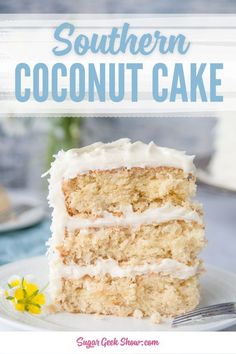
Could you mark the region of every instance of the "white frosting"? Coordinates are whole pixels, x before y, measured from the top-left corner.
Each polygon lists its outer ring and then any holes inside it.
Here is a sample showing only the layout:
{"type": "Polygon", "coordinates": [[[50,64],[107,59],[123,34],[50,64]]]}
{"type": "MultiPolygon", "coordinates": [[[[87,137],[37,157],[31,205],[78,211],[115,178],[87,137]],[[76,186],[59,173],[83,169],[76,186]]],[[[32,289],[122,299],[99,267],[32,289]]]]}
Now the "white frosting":
{"type": "Polygon", "coordinates": [[[161,207],[157,208],[148,209],[142,213],[137,213],[133,212],[131,206],[127,208],[122,210],[124,215],[121,217],[114,216],[112,213],[104,212],[102,218],[92,219],[86,219],[78,217],[68,217],[66,224],[68,230],[72,231],[78,228],[82,229],[90,227],[97,227],[120,226],[126,226],[128,225],[134,228],[144,224],[160,224],[168,221],[175,220],[194,221],[200,224],[204,223],[203,222],[202,218],[197,211],[187,209],[183,207],[176,207],[168,203],[161,207]]]}
{"type": "Polygon", "coordinates": [[[95,265],[91,265],[81,266],[75,264],[65,265],[59,260],[54,261],[51,268],[55,270],[54,275],[54,279],[63,277],[71,279],[78,279],[86,275],[95,276],[104,276],[109,273],[112,277],[133,277],[137,275],[143,275],[149,273],[160,273],[164,275],[170,275],[174,278],[181,279],[187,279],[190,277],[195,275],[199,270],[199,265],[189,266],[172,259],[162,259],[157,263],[138,265],[120,266],[116,260],[112,259],[98,259],[95,265]]]}
{"type": "Polygon", "coordinates": [[[159,147],[152,142],[146,144],[139,141],[133,143],[128,139],[121,139],[114,142],[106,144],[100,142],[78,149],[71,149],[66,152],[60,151],[56,157],[56,159],[53,163],[50,171],[57,180],[67,179],[71,179],[90,170],[107,170],[122,167],[132,168],[133,167],[155,167],[162,166],[180,168],[186,173],[190,173],[195,174],[195,168],[193,162],[194,156],[188,156],[183,152],[167,148],[159,147]]]}

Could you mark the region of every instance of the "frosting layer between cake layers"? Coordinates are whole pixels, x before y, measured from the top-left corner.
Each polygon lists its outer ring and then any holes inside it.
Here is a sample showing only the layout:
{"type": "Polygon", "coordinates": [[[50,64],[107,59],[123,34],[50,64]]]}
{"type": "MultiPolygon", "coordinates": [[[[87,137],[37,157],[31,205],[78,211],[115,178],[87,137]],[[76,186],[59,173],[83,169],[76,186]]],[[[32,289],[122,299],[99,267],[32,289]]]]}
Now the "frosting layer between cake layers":
{"type": "Polygon", "coordinates": [[[141,225],[148,224],[158,224],[174,220],[193,221],[198,223],[203,224],[202,216],[197,211],[183,207],[177,207],[170,204],[167,204],[161,207],[148,209],[141,213],[137,213],[133,212],[131,206],[125,209],[127,210],[122,209],[122,216],[114,216],[112,213],[104,212],[102,217],[97,218],[93,219],[77,217],[68,217],[67,221],[65,226],[71,231],[77,228],[99,227],[116,226],[130,226],[135,228],[141,225]]]}
{"type": "Polygon", "coordinates": [[[59,260],[55,260],[51,263],[52,271],[51,275],[51,279],[56,281],[61,277],[72,279],[76,279],[84,277],[85,275],[94,276],[98,276],[102,277],[108,274],[114,277],[134,277],[137,275],[143,275],[149,273],[158,273],[164,275],[169,275],[173,277],[173,278],[185,280],[195,275],[201,271],[201,265],[197,264],[193,266],[188,266],[182,263],[176,261],[172,259],[163,259],[157,263],[149,264],[147,263],[142,265],[136,266],[131,266],[121,267],[117,262],[112,259],[100,259],[93,265],[79,266],[75,264],[65,265],[59,260]]]}

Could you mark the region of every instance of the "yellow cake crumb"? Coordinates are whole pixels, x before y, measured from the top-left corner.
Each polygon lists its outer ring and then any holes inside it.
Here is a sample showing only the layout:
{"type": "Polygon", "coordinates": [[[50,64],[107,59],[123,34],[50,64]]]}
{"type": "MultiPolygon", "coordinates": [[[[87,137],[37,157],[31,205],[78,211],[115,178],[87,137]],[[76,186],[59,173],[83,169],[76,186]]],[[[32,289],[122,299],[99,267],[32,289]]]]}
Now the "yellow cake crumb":
{"type": "Polygon", "coordinates": [[[141,310],[137,309],[136,308],[133,314],[133,315],[136,319],[140,319],[143,318],[143,312],[141,310]]]}
{"type": "Polygon", "coordinates": [[[156,312],[152,314],[150,318],[151,322],[155,324],[160,324],[161,322],[162,317],[161,316],[159,312],[156,312]]]}

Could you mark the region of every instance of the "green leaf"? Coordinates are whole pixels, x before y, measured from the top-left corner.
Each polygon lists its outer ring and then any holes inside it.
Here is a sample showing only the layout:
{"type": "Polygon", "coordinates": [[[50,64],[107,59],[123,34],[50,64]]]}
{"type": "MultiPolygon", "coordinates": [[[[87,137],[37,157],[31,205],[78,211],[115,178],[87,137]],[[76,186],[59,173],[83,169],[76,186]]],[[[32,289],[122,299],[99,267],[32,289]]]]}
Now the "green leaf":
{"type": "Polygon", "coordinates": [[[29,304],[38,308],[40,308],[42,307],[38,304],[31,302],[29,304]]]}
{"type": "Polygon", "coordinates": [[[26,302],[23,300],[17,300],[17,303],[20,304],[24,304],[26,302]]]}
{"type": "Polygon", "coordinates": [[[32,293],[33,294],[28,297],[30,299],[31,299],[36,296],[39,292],[39,289],[38,289],[32,293]]]}
{"type": "Polygon", "coordinates": [[[41,293],[43,293],[45,291],[49,284],[49,281],[43,288],[38,291],[41,293]]]}
{"type": "Polygon", "coordinates": [[[37,295],[39,293],[39,289],[37,289],[32,295],[33,297],[37,295]]]}
{"type": "Polygon", "coordinates": [[[14,300],[14,297],[10,296],[7,296],[6,299],[9,300],[14,300]]]}

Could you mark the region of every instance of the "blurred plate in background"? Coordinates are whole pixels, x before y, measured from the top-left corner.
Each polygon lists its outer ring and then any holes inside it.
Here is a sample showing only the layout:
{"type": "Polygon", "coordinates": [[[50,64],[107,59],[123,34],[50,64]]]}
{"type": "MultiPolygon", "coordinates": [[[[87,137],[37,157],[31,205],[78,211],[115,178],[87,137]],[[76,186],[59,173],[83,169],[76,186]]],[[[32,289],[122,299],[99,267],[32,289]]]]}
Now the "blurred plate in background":
{"type": "Polygon", "coordinates": [[[5,222],[0,223],[0,233],[16,230],[32,226],[36,224],[44,219],[46,215],[45,208],[40,200],[35,196],[28,194],[30,192],[24,191],[20,191],[16,190],[16,191],[10,190],[12,191],[8,191],[9,197],[11,201],[12,208],[22,205],[26,205],[28,206],[27,210],[21,212],[17,215],[9,220],[5,222]]]}
{"type": "Polygon", "coordinates": [[[236,193],[236,188],[231,187],[233,186],[229,186],[228,187],[227,182],[224,183],[215,176],[211,175],[207,170],[198,169],[197,172],[197,177],[200,182],[212,187],[215,187],[224,191],[236,193]]]}

